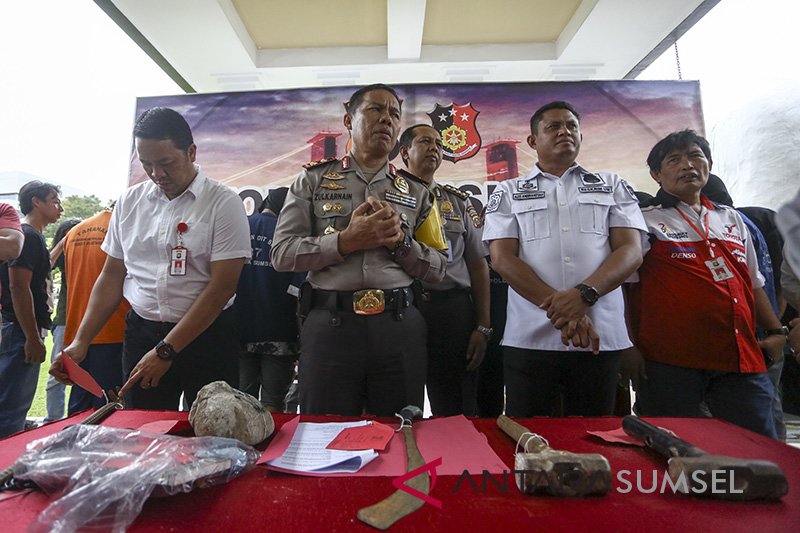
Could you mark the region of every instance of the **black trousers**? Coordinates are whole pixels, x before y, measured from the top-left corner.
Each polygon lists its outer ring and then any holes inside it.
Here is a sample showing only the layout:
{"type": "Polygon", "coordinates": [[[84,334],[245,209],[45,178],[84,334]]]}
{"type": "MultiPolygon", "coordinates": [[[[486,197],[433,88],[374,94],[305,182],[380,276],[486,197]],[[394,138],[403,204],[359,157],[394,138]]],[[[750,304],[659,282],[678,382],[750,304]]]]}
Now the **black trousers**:
{"type": "Polygon", "coordinates": [[[426,384],[433,416],[451,416],[462,414],[469,416],[477,416],[477,371],[466,372],[467,361],[466,356],[470,337],[475,328],[474,310],[470,294],[467,290],[440,291],[431,291],[429,300],[423,299],[420,308],[427,325],[428,374],[426,384]]]}
{"type": "Polygon", "coordinates": [[[595,355],[590,352],[571,352],[532,350],[509,347],[504,347],[504,375],[506,383],[506,415],[515,417],[554,416],[558,414],[558,407],[563,397],[563,416],[605,416],[613,414],[615,396],[622,351],[608,351],[595,355]]]}
{"type": "MultiPolygon", "coordinates": [[[[190,408],[201,388],[208,383],[223,380],[233,387],[238,386],[238,343],[235,329],[233,308],[228,308],[220,313],[216,320],[191,343],[178,354],[172,365],[155,388],[144,389],[136,385],[127,394],[125,400],[127,406],[139,409],[174,410],[179,409],[179,399],[182,392],[185,396],[185,405],[190,408]]],[[[140,359],[166,336],[176,324],[144,320],[131,309],[126,317],[122,362],[124,375],[126,380],[140,359]]]]}
{"type": "Polygon", "coordinates": [[[417,308],[411,306],[404,309],[402,318],[392,311],[370,316],[358,315],[345,309],[339,311],[319,308],[312,309],[305,320],[300,337],[300,356],[298,372],[300,411],[305,414],[334,414],[359,417],[364,413],[390,417],[409,404],[423,407],[426,366],[425,335],[425,323],[417,308]]]}

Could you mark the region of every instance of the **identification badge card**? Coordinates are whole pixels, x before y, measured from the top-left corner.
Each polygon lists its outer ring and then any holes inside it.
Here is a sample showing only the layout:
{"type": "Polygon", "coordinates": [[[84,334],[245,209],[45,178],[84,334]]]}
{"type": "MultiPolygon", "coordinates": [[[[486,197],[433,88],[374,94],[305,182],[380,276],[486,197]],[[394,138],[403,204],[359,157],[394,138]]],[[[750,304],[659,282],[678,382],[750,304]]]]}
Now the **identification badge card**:
{"type": "Polygon", "coordinates": [[[720,282],[729,279],[734,276],[727,266],[723,257],[718,257],[705,262],[711,273],[715,281],[720,282]]]}
{"type": "Polygon", "coordinates": [[[182,246],[176,246],[171,250],[170,271],[170,275],[177,276],[182,276],[186,274],[186,265],[188,257],[188,250],[182,246]]]}

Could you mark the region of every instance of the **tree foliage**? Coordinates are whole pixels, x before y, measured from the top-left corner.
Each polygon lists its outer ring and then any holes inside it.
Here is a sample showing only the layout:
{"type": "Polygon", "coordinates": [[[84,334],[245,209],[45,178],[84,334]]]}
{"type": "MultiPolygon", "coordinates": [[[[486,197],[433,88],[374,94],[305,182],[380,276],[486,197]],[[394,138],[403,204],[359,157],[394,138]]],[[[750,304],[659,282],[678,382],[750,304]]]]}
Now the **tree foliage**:
{"type": "Polygon", "coordinates": [[[62,199],[62,206],[64,210],[60,219],[55,223],[49,225],[45,228],[44,235],[49,246],[56,244],[51,241],[59,224],[69,219],[77,218],[83,220],[96,214],[105,208],[99,198],[94,195],[83,196],[75,195],[71,195],[62,199]]]}

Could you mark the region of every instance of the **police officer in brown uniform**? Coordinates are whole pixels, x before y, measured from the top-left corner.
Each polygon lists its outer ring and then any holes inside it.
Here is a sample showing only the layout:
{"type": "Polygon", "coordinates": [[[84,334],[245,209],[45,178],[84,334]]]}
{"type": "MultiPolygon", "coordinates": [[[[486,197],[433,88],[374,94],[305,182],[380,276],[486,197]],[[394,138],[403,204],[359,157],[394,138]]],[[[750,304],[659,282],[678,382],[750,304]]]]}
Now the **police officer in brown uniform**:
{"type": "Polygon", "coordinates": [[[489,271],[486,259],[488,252],[483,244],[480,217],[468,199],[468,194],[450,185],[439,185],[433,178],[442,161],[442,143],[440,134],[431,126],[419,124],[405,130],[400,139],[400,153],[410,172],[400,171],[405,176],[417,176],[423,181],[435,197],[442,219],[447,248],[447,266],[444,279],[439,282],[423,281],[422,301],[419,306],[428,326],[428,372],[426,385],[433,416],[451,416],[459,414],[477,416],[477,369],[484,357],[488,339],[491,335],[489,311],[489,271]]]}
{"type": "Polygon", "coordinates": [[[409,404],[422,405],[426,370],[425,321],[414,305],[410,286],[415,278],[435,282],[443,278],[446,258],[440,253],[412,239],[417,227],[421,225],[431,208],[429,192],[422,183],[398,174],[387,158],[396,143],[400,128],[401,102],[393,88],[381,84],[364,87],[355,92],[345,106],[344,124],[352,136],[352,149],[346,157],[309,164],[292,185],[277,226],[271,252],[274,268],[279,271],[308,271],[311,290],[302,295],[301,307],[309,310],[300,337],[299,385],[301,413],[360,416],[364,412],[388,417],[409,404]]]}

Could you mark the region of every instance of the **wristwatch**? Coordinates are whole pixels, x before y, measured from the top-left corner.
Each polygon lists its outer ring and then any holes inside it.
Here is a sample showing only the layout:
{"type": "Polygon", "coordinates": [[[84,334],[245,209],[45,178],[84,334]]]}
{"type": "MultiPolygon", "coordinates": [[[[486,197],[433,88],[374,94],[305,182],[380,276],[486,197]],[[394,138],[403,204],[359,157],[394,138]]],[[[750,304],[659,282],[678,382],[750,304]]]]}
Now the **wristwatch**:
{"type": "Polygon", "coordinates": [[[488,340],[491,336],[493,332],[493,328],[480,325],[476,325],[476,330],[486,336],[488,340]]]}
{"type": "Polygon", "coordinates": [[[596,303],[600,296],[599,292],[594,287],[584,284],[579,284],[574,287],[580,291],[581,298],[588,306],[592,306],[596,303]]]}
{"type": "Polygon", "coordinates": [[[403,239],[396,243],[393,249],[390,253],[392,257],[396,259],[403,258],[407,256],[411,249],[411,240],[409,236],[405,234],[403,239]]]}
{"type": "Polygon", "coordinates": [[[789,334],[789,328],[786,326],[782,326],[781,328],[769,329],[764,329],[763,332],[765,337],[772,336],[782,335],[788,338],[789,334]]]}
{"type": "Polygon", "coordinates": [[[172,345],[162,340],[157,344],[155,348],[156,354],[160,359],[170,361],[174,359],[177,354],[172,345]]]}

